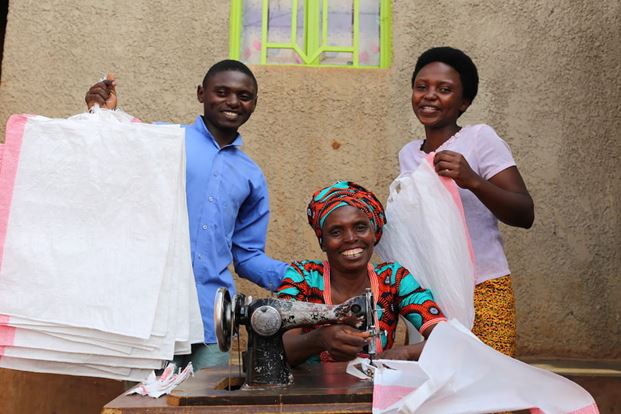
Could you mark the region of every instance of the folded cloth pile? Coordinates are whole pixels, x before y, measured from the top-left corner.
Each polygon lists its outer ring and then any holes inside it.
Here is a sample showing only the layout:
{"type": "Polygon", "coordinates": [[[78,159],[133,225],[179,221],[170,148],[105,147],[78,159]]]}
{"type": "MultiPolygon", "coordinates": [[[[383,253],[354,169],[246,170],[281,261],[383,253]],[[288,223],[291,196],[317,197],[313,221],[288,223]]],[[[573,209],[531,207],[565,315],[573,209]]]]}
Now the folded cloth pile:
{"type": "Polygon", "coordinates": [[[27,115],[13,115],[7,123],[5,144],[0,147],[0,367],[39,372],[58,373],[141,381],[175,354],[190,353],[190,344],[202,342],[202,325],[191,264],[185,194],[185,152],[183,128],[177,125],[152,125],[132,121],[132,117],[120,111],[97,110],[65,119],[56,119],[27,115]]]}

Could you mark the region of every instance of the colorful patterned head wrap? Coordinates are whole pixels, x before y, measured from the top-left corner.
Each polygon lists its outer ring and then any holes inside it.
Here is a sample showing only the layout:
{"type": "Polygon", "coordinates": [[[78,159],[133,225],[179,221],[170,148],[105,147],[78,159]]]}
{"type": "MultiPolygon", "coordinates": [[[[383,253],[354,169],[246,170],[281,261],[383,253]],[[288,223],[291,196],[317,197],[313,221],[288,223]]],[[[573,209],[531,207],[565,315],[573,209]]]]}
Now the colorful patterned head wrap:
{"type": "Polygon", "coordinates": [[[308,221],[315,231],[320,243],[322,243],[322,229],[324,222],[328,215],[338,208],[347,205],[355,207],[363,211],[368,217],[375,230],[375,243],[379,242],[382,235],[382,230],[383,226],[386,222],[383,206],[373,193],[368,191],[364,188],[352,182],[340,181],[330,186],[316,191],[313,195],[307,209],[308,221]]]}

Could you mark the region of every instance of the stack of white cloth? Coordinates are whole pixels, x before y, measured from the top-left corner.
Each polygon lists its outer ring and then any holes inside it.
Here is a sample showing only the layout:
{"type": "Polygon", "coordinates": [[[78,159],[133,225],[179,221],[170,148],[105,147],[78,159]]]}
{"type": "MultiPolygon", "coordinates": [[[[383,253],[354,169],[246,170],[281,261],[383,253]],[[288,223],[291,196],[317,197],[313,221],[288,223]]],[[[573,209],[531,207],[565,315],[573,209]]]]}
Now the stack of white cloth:
{"type": "Polygon", "coordinates": [[[0,367],[39,372],[58,373],[140,381],[176,354],[190,353],[190,344],[202,342],[203,331],[191,264],[185,194],[185,160],[184,129],[178,125],[154,125],[134,122],[132,117],[120,111],[97,110],[65,119],[51,119],[40,116],[13,115],[7,123],[5,144],[0,146],[0,367]]]}

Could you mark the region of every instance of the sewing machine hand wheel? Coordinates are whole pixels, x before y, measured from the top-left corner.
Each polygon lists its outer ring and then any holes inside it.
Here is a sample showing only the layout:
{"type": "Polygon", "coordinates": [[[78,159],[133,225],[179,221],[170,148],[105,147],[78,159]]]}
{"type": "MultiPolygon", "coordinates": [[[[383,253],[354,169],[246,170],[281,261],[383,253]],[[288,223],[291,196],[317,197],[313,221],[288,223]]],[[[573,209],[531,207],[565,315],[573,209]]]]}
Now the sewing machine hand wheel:
{"type": "Polygon", "coordinates": [[[231,342],[235,327],[234,323],[235,313],[234,307],[231,300],[230,294],[226,288],[218,288],[216,294],[214,305],[214,322],[216,337],[219,348],[222,352],[228,352],[231,347],[231,342]]]}

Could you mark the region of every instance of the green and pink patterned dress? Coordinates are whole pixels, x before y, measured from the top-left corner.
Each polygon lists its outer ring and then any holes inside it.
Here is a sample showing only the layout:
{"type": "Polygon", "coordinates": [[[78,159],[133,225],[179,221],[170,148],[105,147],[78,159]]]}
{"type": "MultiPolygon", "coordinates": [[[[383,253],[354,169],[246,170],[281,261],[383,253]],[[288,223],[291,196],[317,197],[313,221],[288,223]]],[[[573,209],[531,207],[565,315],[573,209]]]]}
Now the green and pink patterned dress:
{"type": "MultiPolygon", "coordinates": [[[[430,326],[446,319],[435,302],[432,294],[429,290],[422,288],[406,268],[397,263],[383,263],[378,265],[369,266],[369,275],[373,293],[377,303],[377,314],[379,322],[381,349],[386,350],[391,348],[394,344],[399,315],[403,316],[417,329],[422,332],[430,326]]],[[[278,297],[315,303],[331,304],[329,269],[326,262],[310,260],[292,262],[278,290],[278,297]]],[[[328,353],[324,352],[320,355],[310,357],[307,362],[329,361],[328,353]]],[[[305,333],[317,327],[304,328],[305,333]]]]}

